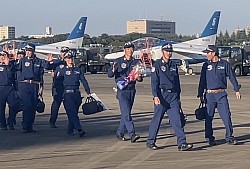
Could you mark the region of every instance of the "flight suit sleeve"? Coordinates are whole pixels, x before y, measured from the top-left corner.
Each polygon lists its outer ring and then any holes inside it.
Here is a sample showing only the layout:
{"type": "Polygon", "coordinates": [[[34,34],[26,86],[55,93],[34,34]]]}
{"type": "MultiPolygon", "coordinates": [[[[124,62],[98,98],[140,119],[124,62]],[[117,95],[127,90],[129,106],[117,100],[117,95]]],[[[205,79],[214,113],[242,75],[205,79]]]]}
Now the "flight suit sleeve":
{"type": "Polygon", "coordinates": [[[160,89],[159,87],[160,83],[158,73],[159,69],[158,71],[157,66],[155,63],[153,67],[152,66],[151,75],[151,82],[152,94],[154,97],[158,97],[158,96],[160,89]]]}
{"type": "Polygon", "coordinates": [[[198,98],[203,97],[204,90],[207,88],[206,79],[206,73],[207,65],[205,62],[202,67],[201,74],[200,73],[200,78],[198,88],[198,94],[197,96],[198,98]]]}
{"type": "Polygon", "coordinates": [[[22,69],[22,60],[24,59],[21,59],[23,58],[19,59],[15,62],[14,66],[15,64],[15,69],[18,71],[22,69]]]}
{"type": "Polygon", "coordinates": [[[63,76],[62,69],[61,69],[58,67],[57,67],[54,72],[54,77],[57,78],[62,78],[63,76]]]}
{"type": "Polygon", "coordinates": [[[233,90],[236,92],[240,91],[239,90],[239,86],[238,82],[236,78],[236,76],[231,67],[230,63],[227,62],[226,67],[226,74],[229,78],[229,79],[233,86],[233,90]]]}
{"type": "Polygon", "coordinates": [[[112,71],[114,63],[116,63],[116,61],[114,61],[109,69],[107,73],[109,78],[110,78],[114,77],[115,73],[117,70],[114,72],[112,71]]]}
{"type": "Polygon", "coordinates": [[[44,68],[45,60],[41,60],[41,64],[40,73],[40,86],[43,87],[44,85],[44,77],[43,79],[44,73],[44,68]]]}
{"type": "Polygon", "coordinates": [[[54,68],[54,62],[52,61],[47,61],[45,60],[44,64],[44,68],[48,70],[53,70],[54,68]]]}
{"type": "Polygon", "coordinates": [[[80,75],[80,80],[83,85],[84,88],[87,94],[88,94],[92,93],[90,92],[90,88],[88,82],[83,74],[80,75]]]}
{"type": "Polygon", "coordinates": [[[175,81],[176,79],[176,83],[175,84],[177,85],[176,88],[178,95],[178,96],[180,100],[181,88],[180,81],[178,69],[177,64],[176,66],[176,71],[177,75],[175,81]]]}

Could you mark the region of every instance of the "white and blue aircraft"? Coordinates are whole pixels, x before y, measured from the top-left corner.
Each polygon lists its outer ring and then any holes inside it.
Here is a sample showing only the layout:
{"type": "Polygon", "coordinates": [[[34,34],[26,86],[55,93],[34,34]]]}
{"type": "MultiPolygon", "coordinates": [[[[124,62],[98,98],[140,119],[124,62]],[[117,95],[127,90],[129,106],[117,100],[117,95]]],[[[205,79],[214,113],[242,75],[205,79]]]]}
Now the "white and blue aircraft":
{"type": "Polygon", "coordinates": [[[70,34],[65,41],[55,43],[44,45],[37,45],[36,48],[36,52],[40,53],[44,53],[59,54],[62,46],[66,46],[70,48],[71,49],[76,49],[82,46],[83,38],[83,37],[85,30],[87,19],[87,17],[81,17],[77,24],[76,24],[74,28],[70,34]]]}
{"type": "MultiPolygon", "coordinates": [[[[66,46],[70,48],[71,49],[77,49],[82,46],[83,38],[85,30],[87,19],[87,17],[81,17],[75,26],[70,34],[65,41],[49,44],[44,44],[34,43],[36,47],[36,53],[47,54],[60,54],[60,50],[62,46],[66,46]]],[[[11,45],[10,50],[13,50],[13,45],[14,47],[13,43],[15,43],[15,47],[14,48],[17,49],[25,47],[27,44],[28,43],[32,43],[32,42],[23,41],[19,40],[7,40],[9,41],[2,42],[0,45],[3,45],[8,44],[10,47],[11,45]]]]}
{"type": "MultiPolygon", "coordinates": [[[[195,64],[203,62],[207,60],[205,55],[201,52],[208,46],[206,45],[213,45],[215,44],[218,27],[220,16],[220,11],[215,11],[200,36],[196,39],[179,43],[171,41],[168,41],[150,37],[142,38],[132,41],[133,44],[134,42],[135,47],[134,54],[133,52],[133,57],[139,59],[141,58],[141,54],[144,49],[145,51],[147,46],[148,46],[150,53],[152,59],[155,60],[159,59],[162,57],[161,48],[162,44],[167,43],[168,43],[172,44],[174,52],[173,53],[172,59],[181,63],[181,67],[186,73],[191,74],[192,74],[193,70],[188,66],[191,64],[195,64]]],[[[105,59],[106,59],[111,61],[121,56],[125,53],[122,51],[113,53],[105,55],[105,59]]]]}

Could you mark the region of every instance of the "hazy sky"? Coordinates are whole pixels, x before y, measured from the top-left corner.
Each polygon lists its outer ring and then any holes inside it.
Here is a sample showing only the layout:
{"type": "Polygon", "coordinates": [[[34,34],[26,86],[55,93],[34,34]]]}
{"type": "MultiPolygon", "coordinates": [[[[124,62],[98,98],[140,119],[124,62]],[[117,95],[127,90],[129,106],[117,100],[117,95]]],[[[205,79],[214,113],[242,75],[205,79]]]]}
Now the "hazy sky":
{"type": "Polygon", "coordinates": [[[126,34],[126,21],[137,19],[144,19],[161,20],[162,19],[176,22],[176,33],[184,35],[193,35],[201,32],[215,10],[221,10],[221,17],[219,27],[219,31],[224,31],[228,30],[230,34],[236,27],[244,28],[250,25],[249,13],[250,9],[250,0],[171,0],[115,0],[0,0],[1,7],[0,12],[0,25],[11,25],[16,27],[16,36],[34,34],[43,34],[45,31],[45,26],[51,26],[52,28],[53,34],[69,33],[75,24],[81,16],[87,16],[88,19],[85,33],[91,36],[97,36],[106,33],[110,35],[119,34],[126,34]]]}

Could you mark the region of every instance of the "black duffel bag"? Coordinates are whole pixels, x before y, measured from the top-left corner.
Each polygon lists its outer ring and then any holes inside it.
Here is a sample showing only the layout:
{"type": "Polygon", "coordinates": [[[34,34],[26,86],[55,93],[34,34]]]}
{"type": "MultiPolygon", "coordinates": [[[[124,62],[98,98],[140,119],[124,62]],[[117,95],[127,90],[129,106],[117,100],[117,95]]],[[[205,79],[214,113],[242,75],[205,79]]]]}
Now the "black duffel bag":
{"type": "Polygon", "coordinates": [[[85,115],[89,115],[94,114],[100,112],[104,110],[103,107],[102,103],[101,102],[96,100],[91,96],[89,97],[87,97],[85,102],[82,106],[83,114],[85,115]]]}
{"type": "Polygon", "coordinates": [[[39,113],[43,113],[45,109],[45,103],[43,102],[43,98],[40,94],[37,100],[36,111],[39,113]]]}
{"type": "Polygon", "coordinates": [[[195,115],[197,120],[204,120],[206,118],[207,110],[206,104],[203,102],[201,102],[199,106],[195,111],[195,115]]]}

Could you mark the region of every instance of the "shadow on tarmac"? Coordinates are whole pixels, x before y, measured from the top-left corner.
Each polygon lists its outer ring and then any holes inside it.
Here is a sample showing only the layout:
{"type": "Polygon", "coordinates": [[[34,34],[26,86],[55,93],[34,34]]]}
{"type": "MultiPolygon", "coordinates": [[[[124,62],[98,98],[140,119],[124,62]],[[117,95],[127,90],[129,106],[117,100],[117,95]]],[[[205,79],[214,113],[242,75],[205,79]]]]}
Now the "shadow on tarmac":
{"type": "MultiPolygon", "coordinates": [[[[99,139],[103,139],[109,137],[115,138],[116,130],[119,124],[120,119],[120,115],[108,115],[108,111],[99,113],[94,115],[86,116],[79,115],[81,120],[82,127],[87,133],[83,138],[79,138],[78,135],[70,136],[66,134],[67,130],[67,119],[65,113],[60,113],[59,118],[57,124],[58,128],[52,129],[49,125],[48,120],[50,116],[49,114],[38,114],[36,118],[34,128],[38,130],[37,133],[23,133],[21,125],[21,117],[18,116],[17,121],[16,130],[0,131],[0,150],[13,150],[22,148],[26,147],[37,146],[45,146],[51,144],[59,143],[64,144],[70,144],[75,141],[81,141],[99,139]]],[[[152,118],[153,112],[141,112],[139,113],[133,113],[133,119],[135,124],[135,128],[137,133],[148,133],[148,129],[150,122],[152,118]]],[[[159,134],[157,139],[163,139],[175,137],[174,133],[171,132],[170,125],[166,116],[163,121],[161,125],[161,129],[170,129],[170,132],[165,134],[159,134]]],[[[192,142],[195,146],[193,151],[206,150],[210,145],[201,146],[198,145],[206,143],[205,141],[202,142],[192,142]]],[[[250,142],[250,134],[246,134],[235,138],[242,144],[250,142]]],[[[202,129],[185,132],[188,138],[193,134],[200,133],[204,134],[204,126],[202,129]]],[[[235,128],[250,127],[250,123],[246,123],[232,126],[235,128]]],[[[145,143],[148,135],[144,135],[137,143],[145,143]]],[[[200,122],[200,120],[188,120],[186,126],[190,124],[200,122]]],[[[225,140],[223,139],[215,141],[219,144],[225,144],[225,140]]],[[[172,144],[170,145],[162,146],[161,149],[164,149],[168,147],[176,146],[176,144],[172,144]]],[[[220,130],[224,130],[224,127],[216,127],[213,131],[220,130]]],[[[188,115],[189,117],[194,115],[188,115]]]]}

